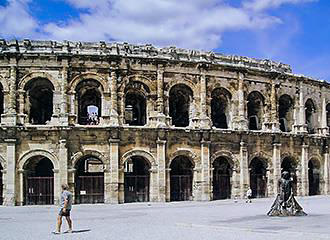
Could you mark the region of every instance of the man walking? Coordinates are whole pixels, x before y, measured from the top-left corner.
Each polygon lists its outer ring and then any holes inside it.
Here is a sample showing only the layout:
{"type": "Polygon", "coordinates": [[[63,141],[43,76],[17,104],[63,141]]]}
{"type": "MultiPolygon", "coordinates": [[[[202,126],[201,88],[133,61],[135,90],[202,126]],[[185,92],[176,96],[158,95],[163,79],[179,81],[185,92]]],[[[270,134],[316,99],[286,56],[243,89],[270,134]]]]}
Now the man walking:
{"type": "Polygon", "coordinates": [[[68,224],[69,230],[66,232],[71,233],[72,233],[72,221],[70,217],[70,213],[72,206],[72,194],[69,190],[68,192],[68,185],[66,184],[62,184],[61,186],[62,190],[60,202],[60,208],[61,206],[59,213],[57,217],[57,221],[56,230],[54,233],[55,234],[59,234],[61,233],[62,217],[65,217],[68,224]]]}

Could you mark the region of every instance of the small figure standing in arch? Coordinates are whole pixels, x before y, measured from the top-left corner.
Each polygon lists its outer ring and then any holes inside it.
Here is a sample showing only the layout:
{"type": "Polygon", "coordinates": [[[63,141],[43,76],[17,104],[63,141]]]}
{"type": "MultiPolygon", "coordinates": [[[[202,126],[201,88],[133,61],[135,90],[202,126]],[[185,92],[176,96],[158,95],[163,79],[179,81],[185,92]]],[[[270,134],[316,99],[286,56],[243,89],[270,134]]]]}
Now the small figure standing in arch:
{"type": "Polygon", "coordinates": [[[292,189],[292,184],[293,180],[290,176],[289,172],[285,171],[282,173],[282,177],[278,182],[278,191],[279,193],[276,198],[270,210],[267,214],[269,216],[303,216],[307,215],[303,210],[294,197],[294,195],[292,189]]]}

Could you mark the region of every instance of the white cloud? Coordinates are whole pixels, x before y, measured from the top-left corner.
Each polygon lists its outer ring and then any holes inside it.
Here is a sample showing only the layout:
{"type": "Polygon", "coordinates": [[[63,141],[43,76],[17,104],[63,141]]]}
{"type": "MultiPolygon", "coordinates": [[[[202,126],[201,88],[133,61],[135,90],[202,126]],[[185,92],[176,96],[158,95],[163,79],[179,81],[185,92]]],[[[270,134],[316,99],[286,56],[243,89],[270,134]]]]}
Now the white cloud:
{"type": "Polygon", "coordinates": [[[299,4],[303,3],[319,1],[317,0],[251,0],[249,1],[248,1],[243,4],[245,8],[250,9],[251,9],[254,11],[262,11],[267,9],[280,7],[281,5],[288,4],[299,4]]]}
{"type": "Polygon", "coordinates": [[[0,36],[5,38],[20,37],[31,37],[35,36],[38,25],[37,21],[29,14],[28,9],[28,4],[31,0],[9,0],[5,6],[0,6],[0,36]]]}
{"type": "Polygon", "coordinates": [[[73,7],[88,9],[80,15],[79,20],[69,22],[63,25],[53,23],[49,24],[45,27],[45,31],[54,39],[60,39],[90,41],[107,40],[126,41],[134,43],[142,43],[149,42],[159,46],[170,45],[175,45],[179,47],[205,49],[212,49],[218,47],[221,41],[221,37],[224,31],[247,29],[263,29],[273,24],[282,22],[278,18],[261,13],[254,14],[242,7],[233,7],[227,4],[223,1],[209,0],[183,0],[179,1],[175,0],[107,0],[96,1],[78,0],[67,0],[73,7]]]}
{"type": "Polygon", "coordinates": [[[220,46],[222,36],[226,31],[249,30],[259,30],[268,29],[271,25],[282,23],[281,19],[268,13],[266,9],[277,7],[286,3],[297,4],[314,0],[247,0],[239,5],[234,6],[227,0],[107,0],[64,0],[80,12],[79,18],[60,22],[54,21],[45,25],[40,24],[29,12],[29,4],[33,0],[7,0],[7,5],[0,8],[0,36],[7,38],[13,37],[22,38],[39,38],[61,40],[94,41],[106,40],[125,41],[133,43],[150,43],[160,46],[174,45],[178,47],[191,48],[210,50],[220,46]]]}

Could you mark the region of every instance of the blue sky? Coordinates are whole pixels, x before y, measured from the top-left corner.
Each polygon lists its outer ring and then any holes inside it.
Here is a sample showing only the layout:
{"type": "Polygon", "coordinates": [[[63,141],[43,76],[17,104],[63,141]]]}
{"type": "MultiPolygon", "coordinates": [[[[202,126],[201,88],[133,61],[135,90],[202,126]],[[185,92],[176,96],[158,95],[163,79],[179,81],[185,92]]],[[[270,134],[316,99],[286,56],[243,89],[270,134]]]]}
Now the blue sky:
{"type": "Polygon", "coordinates": [[[142,44],[151,43],[157,46],[174,46],[192,49],[200,49],[264,59],[265,58],[283,62],[291,65],[295,73],[301,74],[330,81],[330,0],[324,0],[47,0],[0,0],[0,37],[7,39],[18,38],[87,41],[116,41],[142,44]]]}

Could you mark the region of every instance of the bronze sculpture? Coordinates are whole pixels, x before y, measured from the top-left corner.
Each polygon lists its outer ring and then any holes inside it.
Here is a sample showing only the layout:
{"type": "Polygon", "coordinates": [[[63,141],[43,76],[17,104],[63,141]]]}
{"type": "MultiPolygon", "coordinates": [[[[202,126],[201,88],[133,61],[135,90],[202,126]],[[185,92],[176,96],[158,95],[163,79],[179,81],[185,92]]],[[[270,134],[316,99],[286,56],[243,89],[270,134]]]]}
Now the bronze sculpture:
{"type": "Polygon", "coordinates": [[[280,179],[278,183],[279,193],[276,198],[270,210],[267,214],[269,216],[305,216],[307,215],[303,210],[301,206],[299,205],[294,196],[292,189],[292,185],[293,181],[290,177],[290,176],[289,172],[285,171],[282,174],[282,178],[280,179]]]}

